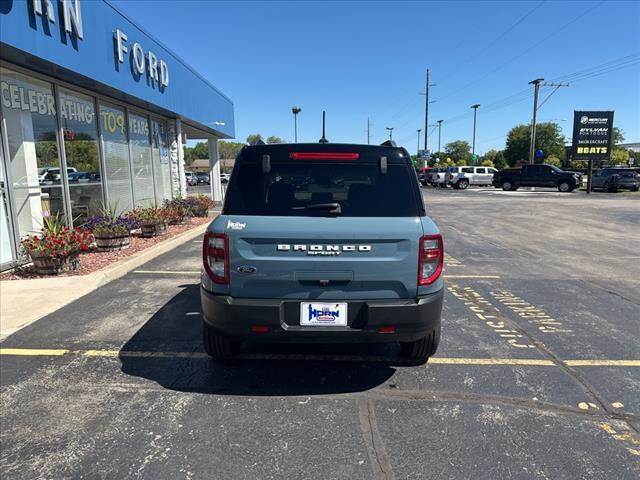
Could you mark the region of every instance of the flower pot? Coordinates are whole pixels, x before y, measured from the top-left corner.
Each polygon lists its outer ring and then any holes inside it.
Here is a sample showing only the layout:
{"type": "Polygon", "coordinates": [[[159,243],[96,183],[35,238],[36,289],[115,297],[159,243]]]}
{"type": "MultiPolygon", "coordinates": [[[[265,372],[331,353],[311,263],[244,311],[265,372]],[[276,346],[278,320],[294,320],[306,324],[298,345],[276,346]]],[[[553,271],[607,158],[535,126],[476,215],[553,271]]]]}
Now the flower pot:
{"type": "Polygon", "coordinates": [[[120,250],[124,249],[129,248],[130,244],[130,235],[106,235],[102,236],[94,235],[98,251],[109,251],[120,250]]]}
{"type": "Polygon", "coordinates": [[[205,207],[198,207],[194,212],[194,216],[199,217],[207,217],[208,215],[208,209],[205,207]]]}
{"type": "Polygon", "coordinates": [[[180,220],[175,220],[170,222],[170,225],[185,225],[190,223],[192,217],[190,216],[185,216],[180,220]]]}
{"type": "Polygon", "coordinates": [[[141,229],[142,237],[149,238],[166,234],[167,229],[167,225],[164,223],[157,224],[142,224],[141,229]]]}
{"type": "Polygon", "coordinates": [[[75,253],[63,258],[45,256],[38,252],[28,252],[33,262],[34,268],[38,274],[45,275],[56,275],[65,272],[76,271],[79,266],[79,253],[75,253]]]}

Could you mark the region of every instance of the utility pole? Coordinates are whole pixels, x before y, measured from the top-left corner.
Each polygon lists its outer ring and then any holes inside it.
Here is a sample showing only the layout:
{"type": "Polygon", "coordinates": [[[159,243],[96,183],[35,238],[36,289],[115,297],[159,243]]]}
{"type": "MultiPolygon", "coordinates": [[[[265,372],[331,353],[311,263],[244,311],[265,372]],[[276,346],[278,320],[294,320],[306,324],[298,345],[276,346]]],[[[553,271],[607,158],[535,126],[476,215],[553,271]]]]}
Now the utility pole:
{"type": "Polygon", "coordinates": [[[480,104],[475,104],[470,107],[474,109],[473,130],[472,151],[472,155],[475,155],[475,151],[476,131],[476,122],[477,110],[480,106],[480,104]]]}
{"type": "Polygon", "coordinates": [[[369,146],[370,142],[370,119],[368,116],[367,121],[367,143],[369,146]]]}
{"type": "Polygon", "coordinates": [[[418,136],[417,151],[417,155],[419,155],[420,147],[420,134],[422,130],[423,129],[417,129],[418,136]]]}
{"type": "Polygon", "coordinates": [[[420,92],[420,95],[425,95],[425,115],[424,130],[425,132],[424,145],[425,152],[428,148],[428,137],[427,133],[428,129],[429,104],[436,101],[429,101],[429,88],[437,85],[434,83],[430,83],[430,71],[428,68],[426,71],[426,87],[424,93],[420,92]]]}
{"type": "Polygon", "coordinates": [[[528,164],[534,164],[535,147],[536,127],[536,123],[538,104],[538,100],[540,84],[545,79],[539,78],[529,82],[530,86],[532,83],[534,86],[534,99],[533,114],[532,118],[530,138],[529,159],[528,164]]]}
{"type": "Polygon", "coordinates": [[[386,127],[386,128],[389,132],[389,139],[392,140],[392,133],[394,129],[394,127],[386,127]]]}
{"type": "Polygon", "coordinates": [[[540,86],[545,86],[556,87],[543,101],[540,105],[540,107],[548,100],[551,95],[561,87],[569,86],[569,83],[541,83],[545,80],[542,78],[538,78],[528,83],[534,85],[534,102],[531,129],[531,133],[529,155],[529,164],[533,164],[535,155],[536,133],[536,121],[537,117],[539,92],[540,86]]]}

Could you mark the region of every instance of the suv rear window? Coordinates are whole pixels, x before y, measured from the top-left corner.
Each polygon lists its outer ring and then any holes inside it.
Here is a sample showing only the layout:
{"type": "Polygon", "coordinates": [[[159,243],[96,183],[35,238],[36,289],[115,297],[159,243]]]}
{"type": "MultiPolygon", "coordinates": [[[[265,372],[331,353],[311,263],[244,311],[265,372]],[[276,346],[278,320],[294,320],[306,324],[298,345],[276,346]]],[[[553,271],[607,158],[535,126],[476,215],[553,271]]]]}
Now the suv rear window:
{"type": "Polygon", "coordinates": [[[272,163],[270,173],[264,174],[260,164],[244,163],[236,165],[225,201],[225,213],[231,215],[292,216],[328,216],[327,209],[303,209],[311,205],[338,203],[341,209],[339,216],[356,217],[411,217],[424,215],[423,205],[417,186],[415,171],[407,164],[389,164],[386,175],[380,173],[378,163],[310,162],[272,163]]]}

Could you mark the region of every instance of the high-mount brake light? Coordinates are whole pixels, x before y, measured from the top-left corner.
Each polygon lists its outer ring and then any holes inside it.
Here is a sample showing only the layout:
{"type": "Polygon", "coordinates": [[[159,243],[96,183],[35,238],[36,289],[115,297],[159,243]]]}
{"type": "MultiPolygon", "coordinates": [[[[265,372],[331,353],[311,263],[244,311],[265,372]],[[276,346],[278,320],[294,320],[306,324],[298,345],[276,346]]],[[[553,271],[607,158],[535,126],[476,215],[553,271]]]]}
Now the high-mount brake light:
{"type": "Polygon", "coordinates": [[[359,153],[341,152],[292,152],[290,155],[291,158],[295,160],[357,160],[359,157],[359,153]]]}
{"type": "Polygon", "coordinates": [[[429,235],[421,237],[419,243],[418,283],[419,286],[429,285],[435,282],[439,277],[443,270],[444,252],[443,240],[441,234],[429,235]]]}
{"type": "Polygon", "coordinates": [[[206,233],[204,237],[203,246],[203,262],[206,273],[213,282],[217,284],[229,284],[229,242],[228,238],[225,234],[213,233],[206,233]]]}

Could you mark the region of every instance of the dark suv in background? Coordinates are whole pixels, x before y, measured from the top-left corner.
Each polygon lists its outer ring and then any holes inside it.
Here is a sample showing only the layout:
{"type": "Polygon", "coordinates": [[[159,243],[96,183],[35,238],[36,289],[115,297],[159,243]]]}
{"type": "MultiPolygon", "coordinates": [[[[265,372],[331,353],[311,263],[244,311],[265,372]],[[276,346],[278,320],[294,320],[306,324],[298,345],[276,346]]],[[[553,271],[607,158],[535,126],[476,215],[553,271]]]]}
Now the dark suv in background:
{"type": "Polygon", "coordinates": [[[602,169],[594,173],[592,180],[592,189],[600,189],[606,192],[614,192],[620,189],[627,189],[633,191],[638,191],[640,187],[640,174],[635,169],[629,168],[612,167],[602,169]]]}

